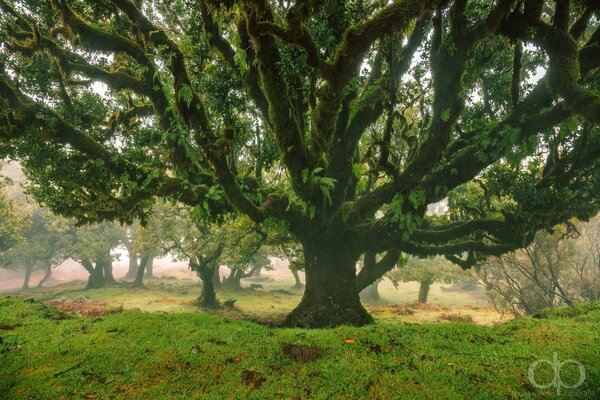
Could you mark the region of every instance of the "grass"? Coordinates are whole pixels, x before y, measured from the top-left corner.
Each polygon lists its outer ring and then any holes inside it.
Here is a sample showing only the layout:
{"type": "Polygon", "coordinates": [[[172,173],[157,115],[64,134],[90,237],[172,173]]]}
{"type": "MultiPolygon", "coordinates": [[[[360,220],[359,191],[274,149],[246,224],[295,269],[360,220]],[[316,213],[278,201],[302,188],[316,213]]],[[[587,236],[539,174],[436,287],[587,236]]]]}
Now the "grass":
{"type": "MultiPolygon", "coordinates": [[[[470,292],[454,292],[442,291],[440,285],[433,285],[430,296],[431,306],[415,305],[419,288],[418,283],[400,283],[398,291],[390,282],[385,282],[380,285],[381,300],[377,302],[362,302],[378,322],[401,323],[418,323],[443,321],[441,314],[451,311],[472,318],[476,324],[487,325],[507,320],[508,316],[500,314],[490,306],[483,290],[470,292]]],[[[83,295],[93,300],[104,301],[115,307],[122,307],[127,310],[137,310],[153,312],[195,312],[194,302],[200,294],[200,281],[189,273],[171,272],[170,275],[146,282],[146,289],[129,289],[126,284],[88,291],[83,291],[84,283],[77,282],[31,291],[22,291],[17,294],[26,298],[31,297],[43,301],[63,297],[77,297],[83,295]]],[[[263,285],[264,289],[237,291],[218,291],[219,300],[236,299],[236,305],[242,313],[252,318],[262,320],[280,320],[300,302],[303,289],[293,289],[293,279],[280,276],[273,279],[267,275],[260,279],[245,279],[243,284],[257,283],[263,285]],[[271,290],[287,290],[289,294],[272,293],[271,290]]]]}
{"type": "MultiPolygon", "coordinates": [[[[14,297],[0,297],[0,399],[359,399],[438,399],[583,398],[599,398],[600,391],[600,303],[575,308],[566,312],[549,312],[541,318],[521,318],[492,326],[452,322],[441,324],[394,324],[382,323],[362,328],[343,327],[327,330],[275,329],[251,322],[197,312],[151,312],[127,311],[95,317],[74,317],[36,301],[27,301],[14,297]],[[554,388],[538,389],[529,382],[527,375],[529,365],[539,359],[552,359],[555,352],[560,360],[575,359],[584,364],[587,376],[584,384],[576,389],[563,389],[561,397],[556,396],[554,388]],[[301,363],[281,351],[285,343],[320,347],[325,355],[313,361],[301,363]]],[[[568,383],[577,381],[578,370],[566,364],[561,370],[561,379],[568,383]]],[[[541,364],[535,375],[538,382],[552,381],[552,371],[541,364]]]]}

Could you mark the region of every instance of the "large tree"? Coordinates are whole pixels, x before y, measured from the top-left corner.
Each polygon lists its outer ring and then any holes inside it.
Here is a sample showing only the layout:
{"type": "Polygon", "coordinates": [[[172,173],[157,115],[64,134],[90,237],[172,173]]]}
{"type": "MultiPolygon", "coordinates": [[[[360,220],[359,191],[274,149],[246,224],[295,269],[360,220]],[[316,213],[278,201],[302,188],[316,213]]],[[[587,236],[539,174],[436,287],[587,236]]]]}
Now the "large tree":
{"type": "MultiPolygon", "coordinates": [[[[489,0],[299,1],[242,0],[238,1],[51,0],[0,0],[1,39],[0,56],[0,133],[6,152],[21,158],[32,184],[31,193],[54,211],[87,221],[142,218],[153,197],[169,197],[197,208],[198,218],[215,218],[236,209],[258,223],[268,220],[284,221],[303,247],[306,277],[305,295],[286,323],[314,327],[373,322],[359,302],[355,263],[364,252],[376,253],[384,261],[401,252],[423,256],[443,255],[466,267],[483,254],[498,254],[527,245],[538,231],[575,216],[586,220],[599,209],[600,101],[599,95],[600,35],[597,1],[489,0]],[[444,200],[469,182],[481,188],[479,202],[467,201],[465,212],[433,217],[426,214],[427,206],[444,200]]],[[[360,285],[372,283],[395,264],[378,262],[360,271],[360,285]]]]}

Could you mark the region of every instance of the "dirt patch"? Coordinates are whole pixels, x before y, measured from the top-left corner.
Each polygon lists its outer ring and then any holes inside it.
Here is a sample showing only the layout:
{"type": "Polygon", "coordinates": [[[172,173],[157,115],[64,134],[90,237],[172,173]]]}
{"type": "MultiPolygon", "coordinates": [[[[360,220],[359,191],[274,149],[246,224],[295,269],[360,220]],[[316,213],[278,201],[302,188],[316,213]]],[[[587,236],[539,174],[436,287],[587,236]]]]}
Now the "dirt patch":
{"type": "Polygon", "coordinates": [[[319,347],[313,346],[298,345],[287,343],[282,344],[282,352],[294,359],[298,362],[302,363],[309,362],[315,360],[324,356],[326,352],[325,350],[319,347]]]}
{"type": "Polygon", "coordinates": [[[447,313],[441,313],[439,317],[440,319],[453,322],[457,322],[474,323],[472,316],[468,315],[463,315],[447,313]]]}
{"type": "Polygon", "coordinates": [[[0,330],[12,330],[18,327],[22,326],[23,325],[19,323],[15,324],[6,324],[0,323],[0,330]]]}
{"type": "Polygon", "coordinates": [[[93,301],[82,296],[74,298],[65,298],[63,297],[59,299],[49,300],[43,303],[46,305],[55,307],[65,312],[81,316],[94,316],[103,315],[108,313],[108,306],[106,302],[100,301],[93,301]]]}

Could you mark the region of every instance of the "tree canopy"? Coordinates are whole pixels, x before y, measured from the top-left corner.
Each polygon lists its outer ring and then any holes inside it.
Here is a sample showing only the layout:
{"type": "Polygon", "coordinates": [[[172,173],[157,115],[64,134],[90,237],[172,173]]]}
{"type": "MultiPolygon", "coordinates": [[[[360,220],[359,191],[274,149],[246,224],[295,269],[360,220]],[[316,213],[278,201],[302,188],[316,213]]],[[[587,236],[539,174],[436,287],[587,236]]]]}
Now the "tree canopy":
{"type": "MultiPolygon", "coordinates": [[[[3,154],[20,158],[32,183],[31,194],[53,211],[85,221],[144,219],[155,197],[166,197],[194,207],[196,219],[218,219],[234,210],[256,221],[283,220],[303,247],[307,280],[305,297],[286,322],[291,325],[326,326],[343,323],[362,324],[372,321],[357,298],[355,263],[366,252],[382,254],[381,260],[395,259],[400,252],[422,256],[443,255],[466,268],[486,254],[499,254],[528,245],[538,230],[550,228],[573,217],[588,219],[599,210],[600,104],[600,33],[597,1],[492,0],[298,1],[244,0],[240,1],[58,0],[0,0],[0,19],[6,28],[0,35],[0,134],[3,154]],[[426,214],[428,205],[449,201],[450,211],[440,217],[426,214]]],[[[361,273],[376,280],[395,265],[387,261],[361,273]]]]}

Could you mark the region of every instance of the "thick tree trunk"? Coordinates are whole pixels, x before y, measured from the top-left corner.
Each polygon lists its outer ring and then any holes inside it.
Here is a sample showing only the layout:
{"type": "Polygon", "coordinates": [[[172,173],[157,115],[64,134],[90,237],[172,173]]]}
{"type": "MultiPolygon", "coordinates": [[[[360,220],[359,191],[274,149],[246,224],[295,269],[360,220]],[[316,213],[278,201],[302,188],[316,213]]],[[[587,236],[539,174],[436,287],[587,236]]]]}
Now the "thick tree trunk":
{"type": "Polygon", "coordinates": [[[419,303],[427,303],[428,296],[431,284],[433,283],[431,279],[426,278],[421,281],[420,284],[418,300],[419,303]]]}
{"type": "Polygon", "coordinates": [[[107,284],[112,284],[117,283],[113,275],[113,270],[112,259],[110,255],[110,252],[106,252],[99,257],[97,261],[97,267],[99,266],[103,269],[104,273],[104,279],[107,284]]]}
{"type": "Polygon", "coordinates": [[[154,257],[150,256],[150,257],[146,266],[145,271],[145,279],[154,279],[153,271],[154,257]]]}
{"type": "Polygon", "coordinates": [[[243,276],[243,271],[240,269],[233,269],[228,276],[224,278],[221,285],[224,290],[241,290],[241,280],[243,276]]]}
{"type": "Polygon", "coordinates": [[[136,276],[136,278],[133,283],[132,287],[135,288],[144,288],[144,277],[146,268],[151,258],[149,255],[143,255],[140,261],[140,263],[136,276]]]}
{"type": "Polygon", "coordinates": [[[213,283],[213,287],[217,290],[221,289],[220,269],[220,265],[218,265],[213,268],[213,277],[212,281],[213,283]]]}
{"type": "Polygon", "coordinates": [[[47,281],[50,277],[52,272],[52,267],[50,266],[48,266],[44,268],[44,275],[37,285],[36,288],[41,288],[47,281]]]}
{"type": "Polygon", "coordinates": [[[294,277],[295,281],[295,285],[292,287],[297,288],[303,288],[304,286],[301,281],[297,270],[293,269],[291,269],[291,272],[294,277]]]}
{"type": "Polygon", "coordinates": [[[260,267],[255,269],[252,275],[252,277],[259,277],[261,276],[262,268],[263,267],[260,267]]]}
{"type": "Polygon", "coordinates": [[[345,325],[362,326],[373,322],[372,318],[361,304],[356,284],[356,265],[359,255],[344,250],[347,245],[343,240],[336,241],[320,240],[322,238],[315,237],[303,243],[305,266],[306,285],[304,295],[299,305],[286,318],[285,325],[290,326],[318,328],[345,325]]]}
{"type": "Polygon", "coordinates": [[[86,284],[86,289],[90,289],[101,288],[105,286],[104,271],[102,264],[97,262],[95,268],[89,259],[85,259],[81,261],[81,262],[84,267],[90,274],[87,285],[86,284]]]}
{"type": "Polygon", "coordinates": [[[215,268],[211,268],[209,265],[203,264],[205,265],[196,265],[196,271],[198,275],[202,282],[202,291],[200,296],[198,299],[198,304],[200,307],[211,308],[219,308],[220,305],[216,298],[216,295],[213,281],[215,268]]]}
{"type": "Polygon", "coordinates": [[[127,248],[129,259],[128,270],[126,274],[125,278],[130,279],[135,278],[139,267],[137,254],[131,249],[127,248]]]}
{"type": "Polygon", "coordinates": [[[380,285],[381,279],[380,279],[378,280],[377,280],[372,284],[368,286],[360,292],[360,295],[361,299],[368,301],[377,302],[381,300],[380,293],[379,295],[378,288],[379,283],[380,285]]]}
{"type": "Polygon", "coordinates": [[[22,289],[29,289],[30,287],[29,285],[33,269],[33,266],[30,264],[28,264],[25,271],[25,275],[23,285],[22,284],[22,289]]]}

